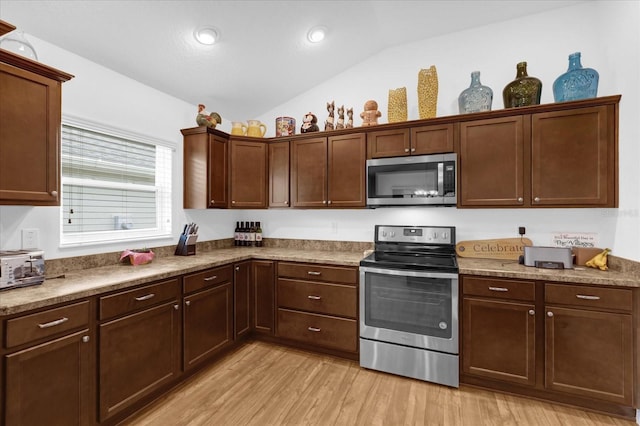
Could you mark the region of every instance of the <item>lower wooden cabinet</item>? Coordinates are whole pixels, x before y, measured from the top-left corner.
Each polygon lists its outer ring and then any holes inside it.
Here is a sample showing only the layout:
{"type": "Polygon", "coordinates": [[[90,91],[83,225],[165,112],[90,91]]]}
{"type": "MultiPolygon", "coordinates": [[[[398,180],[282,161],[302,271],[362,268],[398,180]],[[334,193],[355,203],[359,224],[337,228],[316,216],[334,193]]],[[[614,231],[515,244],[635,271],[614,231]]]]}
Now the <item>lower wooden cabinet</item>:
{"type": "Polygon", "coordinates": [[[251,293],[253,317],[253,331],[257,333],[272,335],[275,333],[275,262],[271,261],[254,260],[252,263],[252,279],[253,287],[251,293]]]}
{"type": "Polygon", "coordinates": [[[252,284],[251,275],[252,269],[250,261],[234,264],[234,310],[234,319],[233,323],[234,327],[234,339],[239,339],[244,337],[250,333],[252,324],[250,298],[252,284]]]}
{"type": "Polygon", "coordinates": [[[462,276],[462,344],[461,351],[462,367],[461,382],[503,390],[616,413],[630,411],[634,405],[635,354],[633,322],[634,297],[631,289],[612,288],[574,284],[551,283],[472,276],[462,276]]]}

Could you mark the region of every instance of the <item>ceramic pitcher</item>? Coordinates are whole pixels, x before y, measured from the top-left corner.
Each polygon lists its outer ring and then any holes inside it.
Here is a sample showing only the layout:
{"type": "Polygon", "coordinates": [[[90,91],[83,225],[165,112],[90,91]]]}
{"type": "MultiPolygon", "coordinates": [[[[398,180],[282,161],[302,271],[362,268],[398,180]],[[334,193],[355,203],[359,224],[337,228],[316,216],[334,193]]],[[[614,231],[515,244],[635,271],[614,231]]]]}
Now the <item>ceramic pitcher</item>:
{"type": "Polygon", "coordinates": [[[265,135],[266,131],[266,125],[262,123],[258,120],[248,120],[248,123],[247,136],[258,137],[262,137],[265,135]]]}
{"type": "Polygon", "coordinates": [[[247,133],[247,126],[245,123],[241,122],[232,122],[231,134],[234,135],[246,135],[247,133]]]}

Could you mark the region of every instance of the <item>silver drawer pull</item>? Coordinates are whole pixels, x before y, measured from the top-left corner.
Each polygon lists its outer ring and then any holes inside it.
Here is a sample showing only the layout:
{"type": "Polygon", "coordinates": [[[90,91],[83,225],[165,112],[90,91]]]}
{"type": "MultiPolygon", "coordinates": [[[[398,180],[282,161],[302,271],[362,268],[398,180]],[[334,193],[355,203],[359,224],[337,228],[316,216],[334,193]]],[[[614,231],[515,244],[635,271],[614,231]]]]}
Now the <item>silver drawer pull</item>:
{"type": "Polygon", "coordinates": [[[576,297],[580,299],[589,300],[600,300],[600,297],[598,296],[587,295],[577,294],[576,297]]]}
{"type": "Polygon", "coordinates": [[[315,300],[321,300],[321,296],[309,295],[308,294],[308,299],[315,300]]]}
{"type": "Polygon", "coordinates": [[[144,296],[136,297],[135,298],[136,301],[142,301],[150,299],[156,296],[155,295],[154,293],[153,293],[151,293],[144,296]]]}
{"type": "Polygon", "coordinates": [[[211,281],[216,279],[218,277],[214,275],[215,276],[212,276],[204,278],[204,281],[211,281]]]}
{"type": "Polygon", "coordinates": [[[38,324],[38,327],[42,329],[51,327],[59,325],[64,323],[69,320],[67,317],[65,317],[46,323],[42,324],[38,324]]]}
{"type": "Polygon", "coordinates": [[[308,275],[318,276],[321,275],[321,272],[312,271],[308,271],[308,275]]]}
{"type": "Polygon", "coordinates": [[[489,289],[490,291],[503,292],[507,292],[510,291],[506,288],[500,287],[494,287],[490,286],[489,289]]]}
{"type": "Polygon", "coordinates": [[[321,330],[320,328],[312,327],[308,327],[308,330],[314,332],[320,332],[321,330]]]}

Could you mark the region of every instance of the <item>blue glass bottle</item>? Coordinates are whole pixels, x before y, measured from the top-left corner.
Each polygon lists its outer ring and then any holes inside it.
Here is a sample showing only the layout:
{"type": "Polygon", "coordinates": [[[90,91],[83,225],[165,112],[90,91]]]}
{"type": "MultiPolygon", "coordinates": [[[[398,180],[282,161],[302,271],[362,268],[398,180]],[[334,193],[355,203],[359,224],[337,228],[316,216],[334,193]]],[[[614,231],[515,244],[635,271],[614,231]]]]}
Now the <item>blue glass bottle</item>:
{"type": "Polygon", "coordinates": [[[577,52],[569,55],[569,64],[568,71],[557,78],[553,85],[553,92],[555,102],[569,101],[596,97],[599,79],[599,75],[596,70],[589,68],[583,68],[581,64],[581,53],[577,52]]]}
{"type": "Polygon", "coordinates": [[[460,95],[458,99],[459,111],[461,114],[478,112],[491,110],[493,95],[492,89],[480,83],[480,71],[475,71],[471,73],[471,82],[470,87],[464,90],[460,95]]]}

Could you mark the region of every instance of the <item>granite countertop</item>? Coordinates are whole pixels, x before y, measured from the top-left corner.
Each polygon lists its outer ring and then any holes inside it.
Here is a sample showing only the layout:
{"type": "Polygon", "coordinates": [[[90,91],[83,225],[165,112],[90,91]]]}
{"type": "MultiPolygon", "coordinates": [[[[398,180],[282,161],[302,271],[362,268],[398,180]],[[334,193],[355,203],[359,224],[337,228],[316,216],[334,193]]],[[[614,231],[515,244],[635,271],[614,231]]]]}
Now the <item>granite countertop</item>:
{"type": "MultiPolygon", "coordinates": [[[[294,248],[261,248],[233,247],[201,251],[193,256],[168,256],[158,257],[150,264],[134,266],[118,263],[112,265],[66,272],[63,278],[48,278],[42,285],[7,290],[0,292],[0,316],[16,314],[39,308],[76,300],[138,285],[245,260],[256,259],[326,264],[346,266],[358,266],[365,253],[357,251],[318,250],[294,248]]],[[[458,258],[460,274],[579,283],[611,286],[640,287],[640,273],[636,269],[623,271],[615,270],[602,271],[590,268],[577,267],[570,270],[560,270],[542,269],[520,265],[516,261],[483,259],[458,258]]]]}

